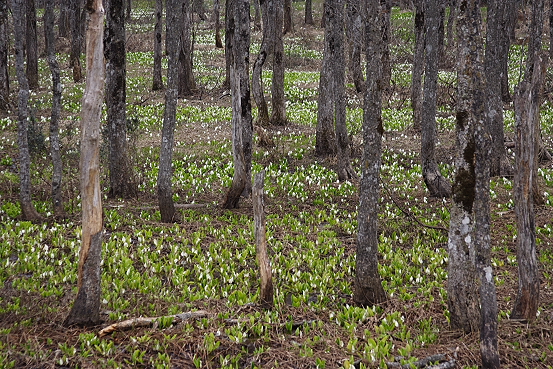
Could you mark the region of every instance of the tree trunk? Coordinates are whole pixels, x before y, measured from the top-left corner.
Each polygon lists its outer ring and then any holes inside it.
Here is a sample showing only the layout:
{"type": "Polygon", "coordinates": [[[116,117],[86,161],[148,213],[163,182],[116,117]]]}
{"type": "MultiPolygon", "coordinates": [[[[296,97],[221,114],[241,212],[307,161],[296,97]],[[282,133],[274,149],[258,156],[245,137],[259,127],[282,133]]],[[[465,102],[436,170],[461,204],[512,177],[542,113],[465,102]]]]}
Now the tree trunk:
{"type": "Polygon", "coordinates": [[[504,45],[509,42],[505,34],[504,25],[503,21],[506,17],[507,3],[501,0],[488,0],[487,25],[486,50],[485,59],[485,74],[487,77],[487,96],[486,100],[487,122],[487,129],[491,137],[492,145],[490,176],[508,175],[509,176],[513,174],[513,169],[507,157],[504,141],[504,131],[502,91],[501,84],[503,77],[502,58],[502,54],[505,50],[504,45]]]}
{"type": "Polygon", "coordinates": [[[234,0],[231,7],[228,37],[232,37],[232,61],[230,79],[233,115],[232,120],[232,132],[234,171],[232,184],[223,203],[223,208],[229,209],[238,207],[240,196],[248,197],[251,193],[252,141],[253,129],[251,112],[249,68],[250,29],[249,10],[250,4],[249,0],[234,0]]]}
{"type": "Polygon", "coordinates": [[[28,130],[29,112],[28,114],[29,87],[24,68],[24,51],[23,40],[25,33],[24,23],[25,21],[25,0],[13,0],[13,9],[15,41],[16,65],[16,72],[19,85],[18,104],[18,135],[19,157],[20,197],[23,219],[31,221],[41,221],[42,218],[35,208],[32,202],[31,197],[30,160],[30,156],[28,142],[28,130]]]}
{"type": "Polygon", "coordinates": [[[391,0],[381,0],[381,5],[382,13],[381,11],[382,22],[381,20],[383,42],[382,47],[382,80],[386,89],[388,89],[390,85],[391,77],[391,65],[390,50],[389,45],[391,41],[391,12],[392,4],[391,0]]]}
{"type": "MultiPolygon", "coordinates": [[[[264,21],[262,26],[262,17],[261,12],[262,12],[260,1],[261,0],[253,0],[254,10],[254,29],[259,30],[264,30],[265,25],[264,21]]],[[[264,16],[263,16],[264,19],[266,17],[264,16]]]]}
{"type": "Polygon", "coordinates": [[[294,32],[293,31],[293,13],[292,0],[284,0],[284,24],[283,35],[294,32]]]}
{"type": "Polygon", "coordinates": [[[234,32],[234,30],[231,30],[231,18],[233,13],[233,9],[231,7],[233,3],[233,0],[226,0],[225,3],[225,79],[222,85],[222,89],[230,89],[230,80],[231,66],[233,62],[233,47],[232,42],[231,31],[234,32]]]}
{"type": "Polygon", "coordinates": [[[70,1],[60,1],[59,6],[60,10],[58,22],[58,36],[69,39],[71,31],[71,21],[70,16],[71,12],[70,7],[70,1]]]}
{"type": "Polygon", "coordinates": [[[174,133],[176,117],[176,110],[178,95],[178,70],[179,54],[181,47],[181,28],[179,20],[181,17],[183,0],[166,0],[167,28],[166,40],[168,55],[167,86],[165,92],[165,106],[163,122],[158,181],[158,198],[161,216],[161,221],[166,223],[173,222],[175,217],[175,208],[173,200],[172,185],[171,181],[172,175],[172,156],[174,140],[174,133]]]}
{"type": "Polygon", "coordinates": [[[154,32],[154,59],[153,76],[153,80],[152,91],[163,90],[162,71],[162,24],[163,4],[163,0],[156,0],[155,9],[155,14],[156,20],[154,32]]]}
{"type": "Polygon", "coordinates": [[[305,18],[304,23],[307,25],[314,25],[313,13],[312,8],[312,0],[306,0],[305,3],[305,18]]]}
{"type": "MultiPolygon", "coordinates": [[[[125,19],[128,22],[130,22],[132,18],[132,0],[125,0],[126,4],[123,4],[124,7],[126,12],[125,19]]],[[[113,0],[109,0],[110,2],[113,0]]]]}
{"type": "Polygon", "coordinates": [[[107,100],[107,122],[109,146],[109,198],[130,198],[136,195],[137,189],[133,186],[131,165],[128,152],[127,137],[126,94],[126,61],[125,0],[110,0],[110,5],[107,16],[107,37],[105,38],[106,52],[107,100]]]}
{"type": "Polygon", "coordinates": [[[381,156],[381,146],[383,131],[381,112],[382,112],[382,39],[379,12],[380,14],[380,5],[379,0],[367,0],[367,5],[363,10],[363,21],[365,30],[367,57],[367,75],[364,102],[363,134],[364,150],[362,161],[362,168],[363,174],[360,186],[360,201],[358,213],[358,232],[356,258],[356,274],[354,284],[354,302],[360,306],[369,306],[381,303],[387,299],[378,270],[378,208],[381,156]]]}
{"type": "Polygon", "coordinates": [[[82,78],[82,72],[80,58],[81,53],[82,37],[81,23],[83,20],[81,18],[82,0],[70,0],[70,9],[71,37],[70,66],[71,65],[73,72],[73,82],[81,82],[82,78]]]}
{"type": "Polygon", "coordinates": [[[26,38],[26,57],[27,61],[26,68],[26,73],[30,89],[35,91],[39,87],[38,64],[37,35],[37,22],[36,15],[35,0],[27,0],[26,9],[26,33],[25,31],[26,38]]]}
{"type": "Polygon", "coordinates": [[[357,92],[361,92],[364,91],[364,82],[361,63],[361,56],[362,46],[364,41],[362,25],[361,6],[361,0],[346,0],[347,16],[346,31],[349,59],[348,66],[357,92]]]}
{"type": "Polygon", "coordinates": [[[193,54],[194,42],[192,32],[192,13],[190,0],[185,0],[182,2],[181,19],[182,23],[181,38],[181,43],[179,55],[179,86],[178,91],[179,97],[191,96],[195,93],[197,88],[193,73],[193,54]]]}
{"type": "Polygon", "coordinates": [[[501,68],[501,89],[502,99],[504,103],[509,103],[512,101],[508,79],[508,70],[509,52],[510,46],[515,40],[514,32],[515,32],[517,8],[516,1],[506,1],[504,5],[506,7],[503,20],[504,33],[501,36],[505,38],[501,44],[500,58],[501,68]]]}
{"type": "Polygon", "coordinates": [[[102,218],[102,200],[99,176],[100,172],[99,163],[99,144],[105,72],[103,45],[104,19],[104,13],[101,0],[87,0],[86,8],[90,15],[88,23],[86,40],[87,74],[86,83],[81,114],[81,155],[80,159],[81,181],[82,216],[82,242],[79,258],[78,286],[79,290],[74,304],[68,316],[64,322],[65,326],[77,325],[82,326],[97,325],[100,321],[101,275],[101,254],[103,229],[102,218]]]}
{"type": "Polygon", "coordinates": [[[474,233],[475,223],[474,207],[476,178],[475,173],[475,157],[476,145],[474,133],[475,129],[475,121],[480,118],[475,115],[474,106],[474,98],[476,91],[479,87],[477,78],[482,74],[479,63],[481,48],[478,37],[479,12],[477,0],[460,0],[460,12],[457,25],[459,39],[457,108],[456,117],[457,152],[455,162],[456,172],[452,192],[453,201],[451,209],[448,248],[449,261],[448,268],[448,308],[450,312],[450,324],[453,329],[459,329],[468,333],[478,331],[479,327],[480,315],[478,292],[478,276],[476,268],[476,249],[474,233]]]}
{"type": "Polygon", "coordinates": [[[450,0],[449,3],[449,13],[446,27],[447,39],[447,43],[448,49],[453,50],[454,44],[455,44],[454,40],[454,36],[453,29],[456,17],[457,17],[458,9],[458,0],[450,0]]]}
{"type": "Polygon", "coordinates": [[[66,215],[63,204],[62,191],[62,163],[60,150],[59,123],[61,107],[62,88],[60,76],[60,70],[55,51],[54,14],[53,10],[54,6],[54,0],[46,0],[45,6],[44,21],[47,59],[52,76],[52,88],[53,96],[50,126],[50,149],[53,167],[52,184],[52,199],[54,214],[57,218],[64,218],[66,215]]]}
{"type": "Polygon", "coordinates": [[[426,185],[432,197],[447,197],[451,196],[451,185],[449,181],[441,175],[435,156],[436,128],[437,81],[439,56],[438,43],[439,34],[438,30],[439,26],[439,5],[438,0],[427,0],[425,14],[425,31],[426,35],[425,42],[425,72],[423,101],[421,115],[421,156],[423,177],[426,185]]]}
{"type": "Polygon", "coordinates": [[[413,129],[418,132],[421,131],[421,118],[423,97],[422,78],[425,68],[424,61],[425,39],[425,0],[415,0],[415,22],[414,26],[415,30],[415,48],[413,58],[412,74],[411,97],[411,102],[413,113],[413,129]]]}
{"type": "Polygon", "coordinates": [[[272,109],[271,124],[281,126],[287,125],[284,86],[284,77],[285,73],[284,58],[283,33],[283,0],[275,0],[275,13],[274,18],[275,26],[273,27],[274,31],[273,54],[273,60],[272,95],[272,109]]]}
{"type": "MultiPolygon", "coordinates": [[[[204,2],[204,0],[192,0],[192,8],[191,10],[197,14],[201,21],[206,21],[207,19],[206,12],[206,8],[204,2]]],[[[191,22],[192,20],[192,11],[189,11],[191,22]]]]}
{"type": "Polygon", "coordinates": [[[221,39],[220,30],[221,32],[220,15],[220,1],[218,0],[214,0],[213,11],[213,20],[215,24],[215,46],[218,48],[223,48],[223,44],[221,39]]]}
{"type": "Polygon", "coordinates": [[[9,39],[8,34],[8,7],[7,0],[0,0],[0,111],[7,111],[10,105],[9,100],[9,75],[8,52],[9,39]]]}

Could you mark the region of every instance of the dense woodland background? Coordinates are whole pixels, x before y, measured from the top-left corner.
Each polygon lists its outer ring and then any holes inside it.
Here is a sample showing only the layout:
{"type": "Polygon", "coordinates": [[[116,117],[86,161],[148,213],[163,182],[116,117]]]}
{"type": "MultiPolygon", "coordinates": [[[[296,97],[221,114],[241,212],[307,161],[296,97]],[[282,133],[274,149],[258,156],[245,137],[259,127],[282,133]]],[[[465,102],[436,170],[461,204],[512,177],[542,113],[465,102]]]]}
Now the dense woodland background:
{"type": "Polygon", "coordinates": [[[0,0],[0,367],[93,367],[286,367],[404,367],[433,368],[474,367],[553,368],[552,322],[553,200],[551,69],[553,1],[389,0],[262,1],[142,0],[70,0],[0,0]]]}

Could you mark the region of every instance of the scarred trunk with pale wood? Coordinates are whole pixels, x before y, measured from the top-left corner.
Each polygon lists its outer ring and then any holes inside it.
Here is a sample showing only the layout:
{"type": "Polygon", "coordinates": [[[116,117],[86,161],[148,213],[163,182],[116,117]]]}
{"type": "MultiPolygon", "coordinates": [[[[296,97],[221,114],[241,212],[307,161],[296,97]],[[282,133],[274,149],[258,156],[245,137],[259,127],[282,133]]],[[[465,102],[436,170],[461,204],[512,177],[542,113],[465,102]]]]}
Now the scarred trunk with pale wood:
{"type": "Polygon", "coordinates": [[[257,259],[260,271],[260,302],[263,307],[267,309],[271,309],[274,303],[273,298],[274,293],[273,288],[272,273],[267,250],[266,227],[264,203],[264,188],[265,170],[255,175],[255,182],[252,191],[253,208],[257,259]]]}
{"type": "Polygon", "coordinates": [[[104,12],[102,0],[87,0],[86,9],[89,13],[86,42],[86,55],[87,75],[81,113],[81,156],[80,160],[81,182],[82,216],[82,243],[79,256],[78,294],[70,313],[64,322],[65,326],[77,325],[82,326],[97,325],[100,321],[101,275],[101,254],[103,229],[102,202],[100,183],[99,151],[100,129],[105,76],[103,36],[104,30],[104,12]]]}

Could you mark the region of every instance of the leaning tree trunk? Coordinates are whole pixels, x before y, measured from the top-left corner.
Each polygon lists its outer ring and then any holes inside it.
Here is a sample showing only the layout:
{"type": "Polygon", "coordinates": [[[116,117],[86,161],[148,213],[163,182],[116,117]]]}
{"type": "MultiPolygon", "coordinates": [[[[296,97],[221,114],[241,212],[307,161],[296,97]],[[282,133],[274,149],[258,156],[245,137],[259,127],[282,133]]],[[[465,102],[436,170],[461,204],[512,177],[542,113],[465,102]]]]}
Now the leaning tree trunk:
{"type": "Polygon", "coordinates": [[[0,0],[0,111],[7,111],[9,108],[9,75],[8,52],[9,39],[8,36],[8,7],[7,0],[0,0]]]}
{"type": "Polygon", "coordinates": [[[250,4],[249,0],[234,0],[231,7],[231,17],[229,21],[229,32],[226,37],[232,37],[232,60],[230,80],[232,99],[232,132],[234,171],[232,184],[226,195],[223,207],[227,209],[237,208],[240,196],[248,197],[251,193],[252,141],[253,131],[251,111],[249,69],[250,28],[249,11],[250,4]]]}
{"type": "Polygon", "coordinates": [[[425,15],[425,0],[415,0],[415,21],[414,25],[415,31],[415,47],[413,59],[412,72],[411,99],[411,104],[413,112],[413,129],[417,132],[421,130],[421,120],[423,96],[422,81],[425,65],[424,66],[425,33],[424,19],[425,15]]]}
{"type": "Polygon", "coordinates": [[[82,216],[82,242],[79,259],[78,286],[79,290],[73,306],[68,316],[64,322],[65,326],[77,325],[82,326],[97,325],[100,321],[101,281],[101,254],[103,229],[102,220],[102,201],[99,176],[100,172],[99,163],[99,144],[105,72],[103,45],[104,19],[104,11],[102,5],[102,0],[87,0],[86,9],[89,13],[86,42],[86,56],[87,76],[81,114],[81,155],[80,160],[81,182],[82,216]]]}
{"type": "Polygon", "coordinates": [[[83,21],[81,18],[82,0],[70,0],[70,14],[71,36],[70,64],[72,68],[73,74],[73,82],[80,82],[82,79],[82,72],[80,58],[81,53],[82,39],[81,22],[83,21]]]}
{"type": "Polygon", "coordinates": [[[192,12],[190,0],[185,0],[182,2],[181,19],[182,23],[181,36],[181,44],[179,54],[179,86],[178,91],[179,97],[191,96],[195,93],[197,88],[193,73],[193,53],[194,43],[192,33],[192,12]]]}
{"type": "Polygon", "coordinates": [[[156,0],[155,4],[155,8],[156,20],[154,32],[154,57],[153,76],[153,80],[152,91],[163,90],[162,71],[162,24],[163,4],[163,0],[156,0]]]}
{"type": "Polygon", "coordinates": [[[63,204],[62,193],[62,162],[60,150],[59,123],[61,107],[62,87],[60,76],[60,70],[55,51],[54,14],[53,10],[54,6],[54,0],[46,0],[45,7],[44,20],[46,47],[47,58],[52,77],[52,90],[53,94],[52,107],[50,126],[50,149],[53,167],[52,184],[52,198],[54,214],[57,218],[62,218],[66,216],[63,204]]]}
{"type": "Polygon", "coordinates": [[[26,56],[27,60],[26,69],[26,73],[30,90],[36,90],[39,86],[38,63],[37,33],[37,22],[36,15],[35,0],[27,0],[26,23],[26,56]]]}
{"type": "Polygon", "coordinates": [[[176,108],[178,96],[178,57],[180,49],[181,29],[179,20],[182,9],[182,0],[167,0],[166,4],[167,14],[167,30],[166,41],[168,54],[167,87],[165,93],[165,106],[163,122],[158,181],[158,198],[161,216],[161,221],[167,223],[174,221],[175,213],[175,208],[173,200],[172,185],[171,181],[172,175],[172,156],[174,140],[174,133],[176,117],[176,108]]]}
{"type": "Polygon", "coordinates": [[[459,17],[457,22],[459,39],[457,107],[456,118],[456,142],[457,150],[455,162],[456,173],[452,191],[453,202],[451,209],[448,248],[449,261],[447,290],[448,294],[448,308],[450,312],[450,323],[452,328],[470,332],[477,332],[480,324],[480,313],[478,293],[478,276],[476,268],[476,249],[474,233],[475,223],[474,207],[476,182],[474,157],[476,148],[476,143],[474,139],[475,121],[476,117],[473,108],[473,99],[478,87],[475,77],[479,70],[479,55],[478,36],[475,32],[476,27],[472,23],[478,23],[477,0],[461,0],[459,17]]]}
{"type": "Polygon", "coordinates": [[[129,198],[136,195],[137,189],[133,186],[132,171],[128,150],[127,139],[126,94],[126,61],[125,0],[111,0],[107,16],[107,34],[105,39],[106,49],[106,58],[107,110],[109,153],[109,198],[129,198]]]}
{"type": "Polygon", "coordinates": [[[42,218],[35,208],[32,202],[31,197],[30,160],[30,156],[28,142],[28,128],[29,114],[28,109],[29,91],[29,87],[24,68],[24,54],[23,39],[25,34],[24,27],[24,22],[25,16],[24,12],[25,6],[25,0],[13,0],[13,11],[15,42],[16,64],[16,72],[19,85],[18,104],[18,135],[19,157],[20,197],[23,219],[33,221],[40,221],[42,218]]]}
{"type": "Polygon", "coordinates": [[[284,58],[283,33],[283,0],[275,0],[275,13],[274,17],[275,27],[274,25],[273,61],[272,96],[272,109],[271,124],[281,126],[287,125],[284,86],[284,79],[285,71],[284,58]]]}
{"type": "Polygon", "coordinates": [[[421,115],[421,156],[423,177],[426,185],[432,197],[447,197],[451,196],[451,184],[440,172],[435,156],[436,128],[437,81],[439,57],[438,42],[439,34],[438,30],[439,24],[439,5],[438,0],[427,0],[425,14],[425,30],[426,35],[425,50],[425,72],[423,101],[421,115]]]}
{"type": "Polygon", "coordinates": [[[383,131],[381,112],[382,112],[382,42],[379,13],[380,7],[379,0],[367,0],[367,5],[363,11],[363,23],[366,31],[367,69],[366,88],[364,98],[364,109],[363,128],[364,150],[361,166],[363,174],[360,186],[360,201],[358,213],[358,229],[355,278],[354,285],[354,302],[360,306],[369,306],[381,303],[387,299],[378,270],[378,208],[381,156],[381,146],[383,131]]]}
{"type": "Polygon", "coordinates": [[[349,70],[357,92],[364,92],[364,82],[361,63],[361,53],[364,40],[363,35],[361,9],[361,0],[346,0],[346,7],[347,16],[346,29],[346,33],[349,58],[348,63],[349,70]]]}

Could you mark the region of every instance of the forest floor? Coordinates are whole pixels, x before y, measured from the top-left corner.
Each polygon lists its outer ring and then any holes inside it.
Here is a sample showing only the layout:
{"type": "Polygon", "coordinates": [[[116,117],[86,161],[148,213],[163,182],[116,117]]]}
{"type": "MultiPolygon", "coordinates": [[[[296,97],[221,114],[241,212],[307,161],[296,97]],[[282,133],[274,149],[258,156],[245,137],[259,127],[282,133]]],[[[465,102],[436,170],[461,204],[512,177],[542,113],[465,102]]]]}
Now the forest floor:
{"type": "MultiPolygon", "coordinates": [[[[479,367],[479,335],[450,330],[447,306],[447,247],[450,200],[430,198],[422,180],[419,156],[420,135],[412,130],[409,97],[412,13],[393,10],[392,83],[385,96],[381,199],[379,221],[380,272],[389,300],[382,305],[364,309],[355,307],[352,300],[357,221],[358,183],[338,183],[334,172],[335,160],[314,157],[318,76],[322,53],[323,29],[302,26],[300,4],[296,2],[296,30],[285,38],[287,71],[285,83],[289,126],[263,128],[271,144],[255,139],[253,173],[266,169],[267,236],[275,283],[275,307],[269,312],[260,306],[251,199],[242,199],[239,210],[222,210],[220,205],[232,178],[232,158],[230,138],[230,98],[219,88],[224,77],[224,53],[215,48],[211,25],[201,22],[196,31],[195,68],[199,93],[179,101],[174,159],[174,189],[180,220],[174,224],[161,223],[155,195],[164,92],[151,92],[152,36],[149,10],[136,9],[128,33],[128,104],[129,132],[139,196],[126,200],[104,198],[104,227],[102,323],[99,327],[67,328],[61,326],[76,295],[76,274],[80,236],[80,209],[78,175],[78,117],[84,84],[71,82],[66,53],[59,54],[64,68],[63,152],[64,164],[64,195],[68,219],[53,218],[49,198],[51,172],[46,139],[51,96],[49,71],[41,59],[41,86],[31,101],[37,125],[33,164],[33,196],[38,210],[48,218],[42,225],[21,221],[18,203],[16,112],[0,117],[0,368],[109,367],[200,368],[237,367],[289,368],[432,367],[417,360],[431,358],[437,362],[456,361],[457,367],[479,367]],[[157,317],[151,324],[118,329],[104,336],[98,332],[111,324],[138,317],[157,317]],[[202,316],[180,319],[184,312],[195,312],[202,316]]],[[[553,164],[540,163],[539,180],[545,203],[535,207],[537,250],[541,278],[539,316],[530,322],[508,319],[517,290],[516,229],[511,178],[492,178],[492,259],[497,288],[499,349],[503,368],[553,368],[553,164]]],[[[437,157],[445,177],[453,178],[455,148],[454,70],[444,68],[440,74],[437,157]]],[[[352,136],[353,162],[357,171],[362,150],[362,98],[348,81],[348,129],[352,136]]],[[[542,128],[546,147],[553,148],[553,108],[547,100],[542,107],[542,128]]],[[[510,66],[511,80],[518,80],[521,60],[516,46],[510,66]]],[[[513,110],[506,104],[506,135],[512,140],[513,110]]],[[[259,47],[260,31],[252,33],[252,62],[259,47]]],[[[104,194],[107,187],[106,146],[102,150],[104,194]]],[[[270,63],[264,70],[264,81],[270,81],[270,63]]]]}

